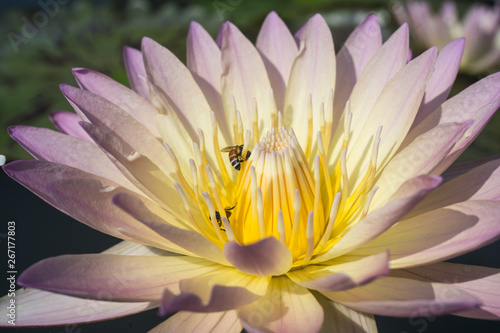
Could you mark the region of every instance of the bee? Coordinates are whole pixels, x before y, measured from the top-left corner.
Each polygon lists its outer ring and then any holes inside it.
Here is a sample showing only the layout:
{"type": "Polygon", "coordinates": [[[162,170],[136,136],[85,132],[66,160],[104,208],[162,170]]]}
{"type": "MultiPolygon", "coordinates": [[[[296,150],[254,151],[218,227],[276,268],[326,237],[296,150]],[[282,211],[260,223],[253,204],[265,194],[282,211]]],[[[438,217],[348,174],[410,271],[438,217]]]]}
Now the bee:
{"type": "Polygon", "coordinates": [[[232,146],[226,147],[221,150],[223,152],[228,152],[229,158],[229,160],[234,169],[238,171],[241,169],[241,163],[247,161],[249,158],[251,154],[252,153],[248,150],[245,157],[242,156],[243,152],[243,145],[238,145],[236,146],[232,146]]]}
{"type": "MultiPolygon", "coordinates": [[[[223,222],[220,215],[219,211],[215,211],[215,214],[216,220],[220,230],[225,232],[226,230],[224,229],[223,222]]],[[[227,219],[228,217],[228,220],[232,213],[231,210],[232,210],[237,206],[235,205],[232,207],[228,207],[230,206],[225,207],[225,212],[227,219]]],[[[211,218],[209,215],[209,219],[211,220],[211,218]]]]}

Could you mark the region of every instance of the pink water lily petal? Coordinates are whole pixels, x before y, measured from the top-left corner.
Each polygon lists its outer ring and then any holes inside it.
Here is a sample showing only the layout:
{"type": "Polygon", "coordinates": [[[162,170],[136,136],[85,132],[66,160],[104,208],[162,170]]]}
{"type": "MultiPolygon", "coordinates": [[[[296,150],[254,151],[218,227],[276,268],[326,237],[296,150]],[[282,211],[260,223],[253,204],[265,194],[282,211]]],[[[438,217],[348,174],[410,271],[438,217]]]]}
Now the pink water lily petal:
{"type": "MultiPolygon", "coordinates": [[[[221,82],[223,103],[225,109],[231,111],[231,98],[235,98],[236,108],[240,111],[244,127],[248,129],[253,129],[254,111],[254,98],[257,104],[259,129],[271,127],[271,111],[276,107],[271,102],[271,85],[264,64],[260,55],[257,50],[249,40],[242,34],[238,28],[229,22],[225,22],[221,49],[222,57],[222,72],[221,82]]],[[[231,125],[236,123],[236,114],[230,114],[231,125]]],[[[244,144],[241,142],[234,142],[234,144],[244,144]]]]}
{"type": "Polygon", "coordinates": [[[433,191],[421,202],[405,217],[408,218],[422,214],[429,211],[457,203],[469,200],[500,200],[500,158],[486,163],[456,177],[445,183],[433,191]]]}
{"type": "MultiPolygon", "coordinates": [[[[62,295],[36,289],[25,288],[16,291],[15,301],[16,299],[16,327],[33,327],[89,323],[117,318],[141,312],[158,307],[158,302],[109,302],[104,294],[101,300],[91,300],[62,295]]],[[[10,305],[11,297],[6,296],[0,298],[0,307],[5,308],[10,305]]],[[[13,327],[5,320],[0,321],[0,327],[13,327]]]]}
{"type": "Polygon", "coordinates": [[[457,288],[447,284],[422,282],[410,279],[391,277],[382,277],[369,284],[346,291],[334,292],[322,292],[323,295],[352,309],[359,311],[375,314],[396,317],[412,317],[410,318],[445,315],[452,313],[476,308],[481,305],[480,299],[457,288]],[[449,296],[454,294],[454,298],[449,296]]]}
{"type": "Polygon", "coordinates": [[[443,183],[447,182],[467,172],[488,162],[498,159],[500,155],[492,155],[477,159],[466,161],[457,162],[452,164],[441,176],[443,179],[443,183]]]}
{"type": "Polygon", "coordinates": [[[404,23],[376,52],[368,63],[358,79],[354,87],[350,96],[350,110],[353,114],[352,123],[352,134],[351,139],[353,143],[361,135],[371,135],[360,131],[362,129],[377,100],[388,81],[402,68],[406,65],[408,50],[409,37],[408,26],[404,23]]]}
{"type": "Polygon", "coordinates": [[[180,311],[172,316],[168,319],[148,332],[149,333],[180,332],[214,333],[218,332],[239,333],[243,330],[235,311],[207,313],[200,313],[180,311]]]}
{"type": "MultiPolygon", "coordinates": [[[[81,123],[81,125],[93,139],[103,150],[120,171],[139,189],[150,198],[167,210],[177,216],[184,216],[185,210],[182,200],[174,186],[174,181],[161,171],[159,167],[146,156],[139,154],[131,149],[126,142],[122,141],[119,137],[104,131],[89,123],[81,123]]],[[[176,175],[171,175],[171,177],[176,177],[176,175]]]]}
{"type": "Polygon", "coordinates": [[[65,85],[61,85],[61,91],[78,113],[88,118],[91,123],[103,130],[112,133],[122,139],[133,150],[148,157],[167,175],[173,172],[169,156],[162,144],[142,125],[131,116],[120,108],[107,100],[88,91],[65,85]]]}
{"type": "Polygon", "coordinates": [[[479,109],[500,99],[500,92],[496,88],[500,81],[500,73],[496,73],[484,78],[470,86],[451,98],[445,101],[439,109],[429,114],[421,124],[412,130],[413,131],[418,129],[418,133],[422,133],[440,123],[453,122],[460,122],[470,119],[474,119],[474,115],[479,109]]]}
{"type": "Polygon", "coordinates": [[[193,21],[190,24],[187,40],[187,66],[191,72],[195,81],[203,92],[206,99],[212,110],[215,114],[219,128],[226,142],[230,142],[231,135],[229,122],[230,116],[223,106],[221,90],[221,77],[222,73],[221,58],[221,51],[209,33],[199,24],[193,21]]]}
{"type": "Polygon", "coordinates": [[[170,256],[175,255],[175,253],[140,244],[134,242],[126,241],[122,241],[102,252],[104,254],[128,255],[130,256],[134,255],[143,256],[162,256],[160,255],[170,256]]]}
{"type": "Polygon", "coordinates": [[[389,255],[386,251],[382,253],[370,256],[362,257],[351,257],[348,255],[337,258],[325,263],[328,266],[313,266],[315,265],[306,266],[299,270],[288,272],[287,275],[291,280],[300,285],[309,289],[324,291],[339,291],[353,288],[370,282],[377,277],[389,274],[389,255]]]}
{"type": "Polygon", "coordinates": [[[53,111],[50,116],[50,120],[59,131],[66,134],[86,141],[93,142],[86,132],[85,132],[78,123],[83,120],[76,114],[71,112],[63,111],[53,111]]]}
{"type": "MultiPolygon", "coordinates": [[[[54,163],[41,161],[15,161],[3,167],[5,172],[12,178],[53,206],[83,223],[95,229],[110,235],[124,239],[140,242],[156,247],[179,252],[178,247],[174,244],[167,242],[150,230],[112,205],[111,199],[119,185],[107,179],[81,171],[77,169],[54,163]],[[119,229],[129,230],[132,237],[124,235],[119,229]],[[133,235],[138,235],[140,239],[133,237],[133,235]]],[[[133,193],[123,188],[119,188],[124,192],[133,193]]]]}
{"type": "Polygon", "coordinates": [[[269,237],[252,244],[246,245],[240,245],[235,241],[229,242],[224,245],[224,254],[227,260],[235,267],[244,273],[259,276],[263,276],[280,275],[286,273],[291,267],[293,260],[290,250],[282,243],[273,237],[269,237]]]}
{"type": "MultiPolygon", "coordinates": [[[[100,301],[83,299],[30,288],[23,288],[16,291],[16,326],[21,327],[59,325],[66,325],[93,322],[125,316],[153,308],[158,307],[158,302],[111,302],[103,295],[100,301]]],[[[153,252],[150,247],[127,241],[123,241],[105,251],[102,253],[127,255],[129,256],[146,255],[150,256],[167,255],[168,252],[155,249],[153,252]]],[[[11,297],[5,296],[0,299],[0,307],[6,307],[9,305],[11,297]]],[[[6,322],[1,322],[0,326],[7,326],[6,322]]]]}
{"type": "Polygon", "coordinates": [[[404,269],[394,271],[393,274],[399,277],[405,277],[427,282],[439,282],[449,284],[472,295],[477,297],[481,300],[482,304],[479,308],[456,313],[455,314],[460,316],[483,319],[496,320],[500,319],[500,270],[493,268],[444,262],[431,265],[404,269]]]}
{"type": "Polygon", "coordinates": [[[181,253],[186,253],[183,249],[170,242],[166,242],[163,238],[123,212],[112,204],[112,198],[119,191],[128,193],[130,195],[137,195],[116,184],[103,183],[102,179],[82,179],[74,178],[72,179],[62,179],[51,182],[46,185],[46,192],[56,204],[56,207],[81,222],[88,225],[93,228],[116,237],[141,243],[170,251],[181,253]],[[123,229],[127,233],[122,233],[123,229]]]}
{"type": "MultiPolygon", "coordinates": [[[[391,227],[410,211],[419,202],[432,190],[438,186],[441,181],[441,177],[423,175],[409,180],[402,184],[391,200],[383,207],[370,213],[346,232],[334,246],[324,254],[319,256],[311,261],[313,263],[325,261],[342,255],[352,251],[361,246],[371,241],[379,236],[391,227]]],[[[378,252],[386,251],[384,249],[378,252]]]]}
{"type": "MultiPolygon", "coordinates": [[[[178,116],[193,141],[198,141],[197,128],[202,129],[206,136],[211,134],[210,107],[202,91],[185,65],[181,62],[167,49],[149,38],[145,37],[142,41],[142,50],[147,74],[151,84],[157,90],[158,98],[167,103],[172,110],[165,109],[163,113],[174,112],[178,116]]],[[[211,140],[206,140],[207,148],[212,156],[213,150],[211,140]]]]}
{"type": "Polygon", "coordinates": [[[489,104],[480,109],[476,112],[472,118],[474,121],[473,125],[466,131],[462,138],[458,141],[454,147],[448,154],[444,160],[433,170],[433,173],[440,174],[450,166],[465,150],[479,134],[486,125],[490,119],[500,106],[500,99],[497,101],[489,104]]]}
{"type": "Polygon", "coordinates": [[[267,16],[263,23],[256,41],[256,46],[262,57],[274,93],[277,109],[283,111],[284,108],[285,94],[293,62],[298,52],[297,45],[292,35],[283,21],[276,12],[272,11],[267,16]]]}
{"type": "Polygon", "coordinates": [[[120,172],[101,149],[93,143],[44,128],[31,127],[25,126],[14,126],[8,128],[10,136],[16,141],[34,157],[39,160],[58,163],[109,179],[133,191],[138,191],[136,187],[120,172]]]}
{"type": "Polygon", "coordinates": [[[170,224],[155,213],[159,213],[150,210],[152,206],[146,206],[145,202],[136,197],[123,193],[116,195],[113,199],[114,204],[119,207],[139,221],[143,223],[162,237],[194,254],[222,264],[228,264],[228,263],[219,247],[199,233],[191,230],[183,229],[177,226],[170,224]]]}
{"type": "Polygon", "coordinates": [[[141,51],[131,47],[125,46],[123,49],[123,57],[127,74],[131,88],[148,101],[150,101],[149,87],[148,87],[146,79],[147,76],[141,51]]]}
{"type": "Polygon", "coordinates": [[[375,135],[382,125],[382,132],[380,146],[378,151],[377,168],[381,168],[388,163],[399,147],[410,128],[422,99],[426,85],[434,69],[438,49],[435,46],[413,60],[390,79],[382,91],[373,108],[367,117],[363,127],[353,126],[353,144],[349,147],[347,164],[349,176],[353,179],[361,179],[371,159],[371,154],[366,153],[368,147],[372,146],[375,135]],[[358,132],[358,137],[354,139],[354,132],[358,132]]]}
{"type": "Polygon", "coordinates": [[[412,128],[417,125],[433,111],[439,107],[447,98],[457,75],[464,48],[465,42],[464,38],[458,38],[460,39],[453,40],[441,49],[437,57],[435,69],[429,81],[426,86],[425,93],[421,104],[412,126],[412,128]]]}
{"type": "Polygon", "coordinates": [[[231,267],[221,268],[216,272],[202,276],[183,280],[180,283],[180,294],[177,295],[166,289],[160,306],[160,314],[163,315],[179,311],[206,312],[216,312],[232,310],[253,302],[264,296],[269,285],[270,277],[259,277],[244,274],[231,267]]]}
{"type": "Polygon", "coordinates": [[[84,254],[82,255],[66,255],[45,259],[31,266],[19,276],[18,283],[23,286],[84,298],[99,299],[105,298],[110,301],[159,301],[165,289],[175,293],[179,292],[179,281],[185,279],[209,273],[217,269],[219,265],[201,258],[196,258],[188,256],[134,256],[107,254],[84,254]]]}
{"type": "Polygon", "coordinates": [[[489,76],[470,86],[456,95],[444,102],[439,108],[432,112],[410,131],[407,136],[406,142],[411,142],[415,138],[433,128],[439,124],[451,122],[463,122],[471,119],[474,120],[474,124],[466,133],[455,149],[449,152],[450,157],[441,164],[434,172],[440,173],[445,170],[473,140],[484,126],[500,103],[500,92],[497,88],[500,82],[500,72],[489,76]]]}
{"type": "MultiPolygon", "coordinates": [[[[317,14],[309,19],[301,36],[299,53],[296,58],[292,67],[286,92],[284,112],[285,125],[293,127],[297,136],[299,142],[306,142],[308,133],[308,114],[307,110],[308,106],[309,94],[311,94],[312,100],[313,134],[320,129],[320,107],[323,102],[326,108],[328,102],[330,91],[335,89],[336,66],[334,45],[330,30],[322,15],[317,14]]],[[[327,110],[324,117],[328,121],[332,121],[332,114],[327,110]]]]}
{"type": "Polygon", "coordinates": [[[119,107],[128,113],[148,129],[155,137],[159,136],[156,124],[156,117],[158,110],[145,99],[134,91],[126,87],[105,75],[85,68],[73,68],[73,74],[80,87],[106,99],[119,107]]]}
{"type": "Polygon", "coordinates": [[[274,277],[271,282],[264,297],[253,303],[241,308],[237,312],[242,324],[246,331],[250,333],[259,332],[318,332],[322,326],[323,320],[325,316],[323,309],[313,295],[306,289],[296,284],[286,277],[274,277]]]}
{"type": "Polygon", "coordinates": [[[370,205],[370,210],[378,209],[383,206],[403,182],[419,175],[431,173],[439,163],[443,160],[459,139],[461,139],[466,130],[472,125],[472,120],[464,123],[446,123],[437,126],[416,138],[407,146],[393,157],[382,171],[375,184],[380,188],[370,205]]]}
{"type": "Polygon", "coordinates": [[[403,220],[397,224],[373,241],[352,252],[353,255],[367,255],[379,252],[388,248],[391,256],[390,263],[392,269],[410,267],[438,262],[469,252],[489,244],[500,238],[500,225],[497,220],[500,213],[500,205],[495,201],[479,201],[471,200],[442,208],[408,219],[403,220]]]}
{"type": "Polygon", "coordinates": [[[336,302],[330,300],[324,296],[318,293],[313,294],[322,307],[325,314],[326,314],[324,320],[320,333],[338,332],[359,333],[376,333],[378,332],[374,316],[366,313],[356,311],[336,302]]]}
{"type": "Polygon", "coordinates": [[[339,122],[340,116],[344,110],[345,105],[350,95],[355,84],[363,71],[373,56],[382,44],[382,38],[380,28],[376,16],[372,14],[367,17],[349,36],[337,55],[336,63],[337,76],[336,76],[333,123],[335,127],[339,122]]]}

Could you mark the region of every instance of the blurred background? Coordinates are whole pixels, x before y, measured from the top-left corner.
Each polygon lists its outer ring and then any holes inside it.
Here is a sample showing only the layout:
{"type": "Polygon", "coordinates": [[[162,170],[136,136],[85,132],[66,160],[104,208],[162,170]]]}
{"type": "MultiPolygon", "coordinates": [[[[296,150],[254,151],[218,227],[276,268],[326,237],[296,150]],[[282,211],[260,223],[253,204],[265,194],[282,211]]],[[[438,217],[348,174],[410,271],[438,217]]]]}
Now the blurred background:
{"type": "MultiPolygon", "coordinates": [[[[123,44],[139,48],[142,36],[151,37],[174,52],[181,60],[185,61],[185,43],[190,20],[199,22],[215,37],[220,26],[226,20],[233,21],[250,40],[254,42],[265,16],[272,10],[276,11],[287,24],[292,32],[297,31],[314,13],[322,13],[331,28],[338,51],[350,32],[370,13],[376,13],[384,32],[384,40],[399,26],[390,11],[395,1],[371,0],[296,0],[292,1],[244,0],[181,1],[137,0],[120,1],[116,0],[87,1],[77,0],[1,0],[0,8],[0,154],[5,155],[8,161],[30,158],[7,134],[7,127],[13,125],[25,125],[54,128],[48,119],[49,114],[56,110],[72,110],[57,87],[61,82],[77,86],[70,70],[74,67],[84,67],[101,72],[128,86],[122,55],[123,44]],[[50,2],[58,4],[50,8],[44,5],[50,2]]],[[[16,265],[19,273],[32,264],[46,257],[72,253],[99,253],[119,241],[93,230],[73,220],[50,206],[0,172],[0,267],[6,267],[7,259],[6,233],[8,221],[16,221],[16,265]]],[[[500,323],[448,316],[439,318],[401,319],[376,317],[380,332],[469,332],[472,328],[477,332],[500,332],[500,323]]],[[[76,326],[30,329],[29,332],[142,332],[152,328],[163,320],[153,311],[108,322],[76,326]]],[[[500,114],[497,114],[460,160],[467,160],[500,154],[500,114]]],[[[452,261],[500,268],[500,246],[498,242],[452,261]]],[[[460,74],[452,91],[452,96],[488,74],[474,75],[460,74]]],[[[459,13],[463,15],[471,1],[457,3],[459,13]]],[[[8,288],[3,277],[1,295],[6,294],[8,288]]],[[[441,3],[434,0],[431,5],[436,10],[441,3]]],[[[421,51],[413,45],[414,56],[421,51]]]]}

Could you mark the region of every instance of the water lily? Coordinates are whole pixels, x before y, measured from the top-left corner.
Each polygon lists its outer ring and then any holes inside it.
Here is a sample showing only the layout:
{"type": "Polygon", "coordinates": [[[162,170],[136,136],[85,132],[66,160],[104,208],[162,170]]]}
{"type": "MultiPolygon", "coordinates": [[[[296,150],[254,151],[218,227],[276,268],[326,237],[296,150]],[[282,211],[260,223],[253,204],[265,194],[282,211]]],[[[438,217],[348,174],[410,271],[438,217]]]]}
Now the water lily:
{"type": "Polygon", "coordinates": [[[451,1],[444,1],[438,13],[434,13],[429,4],[423,1],[407,1],[393,6],[393,12],[399,23],[408,22],[413,37],[420,46],[427,48],[435,45],[441,48],[453,39],[464,37],[466,41],[460,70],[473,75],[483,73],[490,73],[500,68],[500,4],[491,5],[474,3],[467,11],[461,20],[460,18],[455,3],[451,1]]]}
{"type": "Polygon", "coordinates": [[[141,51],[126,47],[123,52],[132,90],[99,73],[80,68],[73,70],[80,89],[63,84],[60,89],[77,113],[56,112],[51,117],[59,132],[41,128],[17,126],[9,129],[11,136],[37,159],[6,164],[4,171],[53,206],[93,228],[124,241],[101,254],[65,255],[39,261],[21,274],[18,283],[26,288],[17,295],[18,326],[37,326],[81,323],[109,319],[158,307],[160,315],[176,313],[151,332],[184,331],[238,331],[316,332],[321,330],[348,332],[360,327],[369,332],[377,331],[373,314],[404,317],[450,314],[496,320],[500,314],[500,270],[441,262],[495,241],[500,235],[500,160],[458,167],[440,176],[474,139],[500,105],[500,74],[490,75],[447,101],[458,68],[464,44],[462,38],[449,43],[438,53],[435,46],[408,63],[408,27],[405,23],[383,44],[376,16],[369,16],[350,36],[336,56],[329,27],[320,15],[313,16],[294,37],[276,13],[268,14],[254,46],[232,23],[224,23],[215,42],[199,24],[192,22],[188,36],[186,68],[172,53],[149,38],[143,38],[141,51]]]}

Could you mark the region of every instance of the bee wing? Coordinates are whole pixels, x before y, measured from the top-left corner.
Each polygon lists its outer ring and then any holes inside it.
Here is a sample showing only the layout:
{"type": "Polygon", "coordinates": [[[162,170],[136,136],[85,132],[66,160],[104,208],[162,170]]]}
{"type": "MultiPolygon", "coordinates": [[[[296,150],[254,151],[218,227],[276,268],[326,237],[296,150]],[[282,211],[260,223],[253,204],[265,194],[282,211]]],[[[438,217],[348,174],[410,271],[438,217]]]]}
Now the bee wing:
{"type": "Polygon", "coordinates": [[[230,151],[235,149],[235,146],[231,146],[223,148],[222,147],[221,152],[230,152],[230,151]]]}

